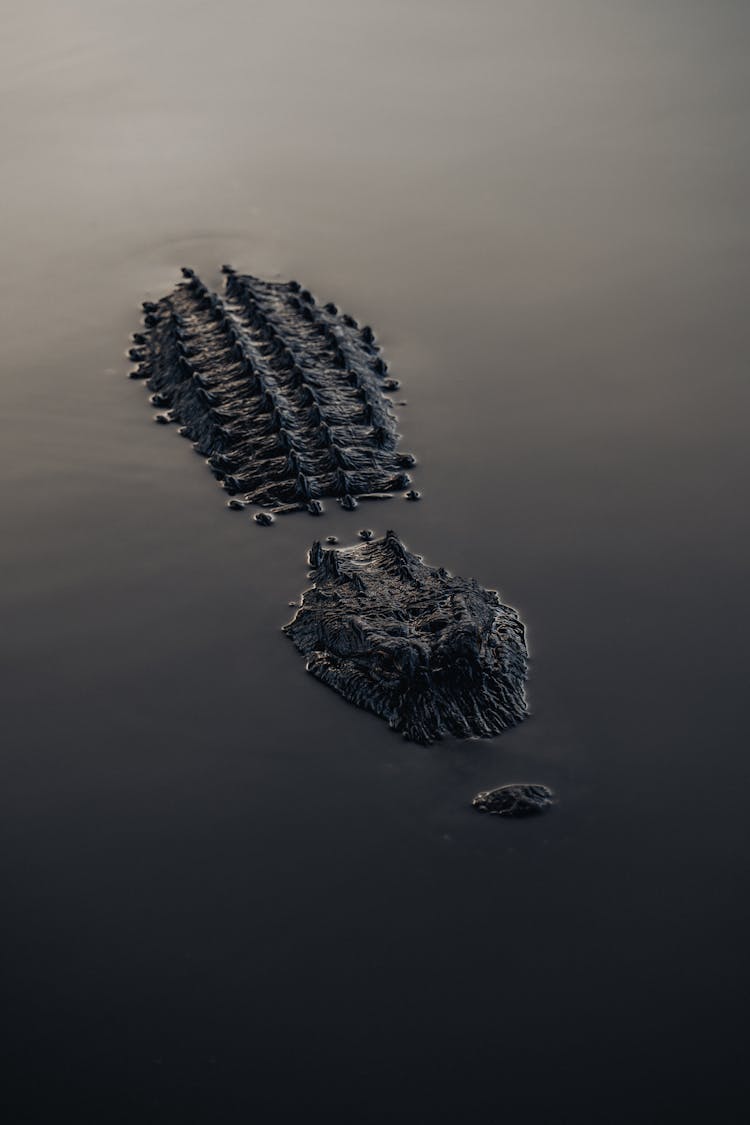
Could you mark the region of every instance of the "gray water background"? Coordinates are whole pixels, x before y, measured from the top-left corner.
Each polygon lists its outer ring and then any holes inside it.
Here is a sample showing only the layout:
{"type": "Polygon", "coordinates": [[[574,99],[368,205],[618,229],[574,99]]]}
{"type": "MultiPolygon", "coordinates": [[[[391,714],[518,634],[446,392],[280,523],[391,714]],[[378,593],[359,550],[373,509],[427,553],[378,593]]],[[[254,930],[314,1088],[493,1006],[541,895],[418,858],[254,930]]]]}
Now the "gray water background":
{"type": "Polygon", "coordinates": [[[749,8],[741,2],[566,0],[467,2],[35,0],[1,6],[3,534],[1,851],[9,1123],[461,1122],[486,1116],[530,1122],[741,1122],[746,1089],[747,821],[747,481],[749,8]],[[216,483],[186,442],[158,426],[124,356],[143,299],[164,294],[187,263],[215,282],[222,261],[266,277],[293,277],[375,327],[407,404],[397,412],[424,500],[284,519],[266,531],[227,511],[216,483]],[[414,747],[313,680],[280,629],[305,584],[305,551],[314,536],[335,533],[350,543],[361,526],[395,529],[429,561],[497,588],[527,622],[532,655],[529,722],[498,740],[414,747]],[[542,781],[559,791],[560,808],[533,823],[505,823],[470,811],[476,790],[514,780],[542,781]]]}

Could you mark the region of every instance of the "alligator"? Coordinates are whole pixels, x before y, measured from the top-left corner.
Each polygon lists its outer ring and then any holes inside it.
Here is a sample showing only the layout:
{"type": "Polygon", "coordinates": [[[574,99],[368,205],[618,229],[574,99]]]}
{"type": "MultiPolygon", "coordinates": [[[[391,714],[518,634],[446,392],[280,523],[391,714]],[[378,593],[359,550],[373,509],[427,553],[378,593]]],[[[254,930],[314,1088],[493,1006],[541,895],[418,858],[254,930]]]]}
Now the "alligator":
{"type": "Polygon", "coordinates": [[[452,576],[443,568],[434,569],[408,550],[392,530],[381,539],[368,539],[354,547],[326,549],[316,540],[309,554],[313,586],[307,590],[293,619],[283,629],[306,658],[307,670],[353,703],[380,716],[408,739],[426,745],[444,736],[489,738],[519,723],[527,713],[524,690],[527,662],[524,628],[515,611],[501,602],[496,592],[484,589],[477,581],[452,576]]]}
{"type": "MultiPolygon", "coordinates": [[[[225,295],[212,292],[189,267],[172,292],[158,301],[143,303],[145,330],[134,335],[132,377],[146,379],[160,424],[178,423],[230,495],[229,508],[257,505],[256,522],[267,526],[280,513],[303,510],[320,515],[324,498],[336,498],[345,509],[354,509],[362,498],[384,498],[404,489],[407,500],[420,499],[405,470],[416,462],[412,454],[399,452],[395,417],[386,391],[396,390],[369,325],[364,327],[330,303],[321,306],[297,281],[268,282],[224,266],[225,295]]],[[[336,536],[327,536],[328,550],[316,540],[309,555],[313,583],[285,631],[306,658],[308,671],[352,702],[379,715],[409,740],[427,744],[443,737],[491,737],[521,721],[527,713],[524,690],[527,662],[524,628],[515,611],[477,583],[431,567],[409,551],[393,531],[376,540],[371,529],[361,529],[357,547],[335,548],[336,536]]]]}
{"type": "MultiPolygon", "coordinates": [[[[179,423],[181,433],[192,441],[232,498],[230,508],[258,505],[257,522],[268,525],[280,513],[303,510],[320,515],[324,498],[335,498],[346,509],[354,509],[361,498],[383,498],[409,488],[411,481],[405,470],[416,463],[413,454],[399,452],[396,421],[387,392],[397,389],[369,326],[362,327],[333,304],[318,305],[310,292],[295,281],[270,282],[224,267],[225,295],[212,292],[189,267],[182,270],[185,279],[160,301],[143,303],[145,330],[134,335],[129,357],[136,364],[131,377],[147,380],[160,424],[179,423]]],[[[413,500],[419,495],[411,488],[406,497],[413,500]]]]}

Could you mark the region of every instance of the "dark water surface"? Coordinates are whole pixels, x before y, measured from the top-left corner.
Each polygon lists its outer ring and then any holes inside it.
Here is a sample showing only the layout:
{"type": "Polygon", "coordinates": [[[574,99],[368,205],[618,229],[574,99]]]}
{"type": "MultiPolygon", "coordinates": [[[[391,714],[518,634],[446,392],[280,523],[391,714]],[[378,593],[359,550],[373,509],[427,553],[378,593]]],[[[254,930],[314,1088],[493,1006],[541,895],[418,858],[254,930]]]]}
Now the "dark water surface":
{"type": "Polygon", "coordinates": [[[490,1119],[532,1122],[742,1122],[746,1080],[747,830],[747,473],[749,8],[743,2],[462,2],[35,0],[2,6],[2,400],[4,465],[2,888],[7,1073],[1,1086],[10,1125],[329,1122],[374,1125],[490,1119]],[[408,404],[399,410],[405,448],[419,452],[422,501],[282,520],[266,531],[227,511],[212,476],[174,432],[152,425],[143,388],[126,380],[125,352],[141,298],[160,295],[189,263],[215,281],[222,261],[265,276],[294,276],[376,328],[408,404]],[[317,533],[352,539],[359,527],[394,528],[429,561],[497,587],[529,624],[532,719],[489,743],[408,744],[313,680],[280,629],[305,583],[305,549],[317,533]],[[535,822],[507,823],[471,811],[475,791],[522,779],[556,788],[561,807],[535,822]]]}

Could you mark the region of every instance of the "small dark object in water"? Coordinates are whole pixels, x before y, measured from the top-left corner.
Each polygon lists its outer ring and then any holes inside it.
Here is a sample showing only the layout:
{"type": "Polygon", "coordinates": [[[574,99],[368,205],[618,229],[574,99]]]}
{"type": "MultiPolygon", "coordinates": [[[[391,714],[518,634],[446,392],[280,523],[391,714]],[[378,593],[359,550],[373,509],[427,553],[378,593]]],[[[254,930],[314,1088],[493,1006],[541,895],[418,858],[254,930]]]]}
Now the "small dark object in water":
{"type": "Polygon", "coordinates": [[[325,549],[315,541],[309,555],[314,587],[304,592],[301,606],[285,631],[307,659],[307,670],[355,704],[374,712],[411,740],[425,744],[446,735],[461,737],[491,737],[523,720],[526,713],[524,686],[527,662],[524,629],[515,611],[501,602],[496,592],[483,589],[477,581],[450,576],[446,570],[432,568],[407,550],[392,530],[383,538],[344,549],[325,549]]]}
{"type": "Polygon", "coordinates": [[[358,534],[361,539],[365,541],[370,541],[373,537],[373,532],[369,529],[361,529],[358,534]]]}
{"type": "Polygon", "coordinates": [[[170,415],[156,418],[161,424],[176,420],[230,494],[244,493],[246,500],[276,513],[304,510],[320,515],[322,497],[337,497],[344,509],[356,509],[358,497],[368,494],[385,496],[402,490],[404,455],[397,452],[398,434],[390,400],[384,395],[386,369],[370,327],[359,329],[354,319],[341,314],[333,302],[319,307],[310,293],[295,282],[269,282],[225,268],[225,295],[212,292],[188,266],[182,269],[184,280],[159,302],[143,302],[146,332],[137,333],[129,357],[139,365],[132,376],[146,379],[156,401],[170,404],[170,415]]]}
{"type": "Polygon", "coordinates": [[[273,522],[273,516],[267,512],[258,512],[253,517],[255,522],[262,526],[270,526],[273,522]]]}
{"type": "Polygon", "coordinates": [[[472,804],[478,811],[508,817],[522,817],[536,815],[545,811],[555,803],[555,795],[548,787],[538,784],[509,784],[487,791],[481,792],[474,797],[472,804]]]}
{"type": "Polygon", "coordinates": [[[330,544],[335,544],[338,542],[338,538],[334,535],[330,535],[326,538],[326,542],[330,544]]]}
{"type": "Polygon", "coordinates": [[[227,503],[227,507],[233,510],[244,510],[245,506],[246,506],[244,502],[235,498],[231,498],[227,503]]]}
{"type": "Polygon", "coordinates": [[[418,501],[421,497],[421,493],[417,490],[412,489],[405,493],[405,498],[410,501],[418,501]]]}

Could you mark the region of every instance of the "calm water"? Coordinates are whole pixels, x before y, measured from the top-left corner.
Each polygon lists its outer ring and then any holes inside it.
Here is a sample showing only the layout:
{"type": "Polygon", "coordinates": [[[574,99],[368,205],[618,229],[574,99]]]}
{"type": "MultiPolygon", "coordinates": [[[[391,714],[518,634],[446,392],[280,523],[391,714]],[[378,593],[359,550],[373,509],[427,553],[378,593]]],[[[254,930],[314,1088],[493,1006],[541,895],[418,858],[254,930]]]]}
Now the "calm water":
{"type": "Polygon", "coordinates": [[[1,801],[7,1122],[39,1125],[456,1123],[493,1116],[534,1123],[741,1122],[746,1079],[744,988],[747,944],[747,556],[748,172],[750,10],[736,2],[573,0],[443,2],[111,0],[1,4],[3,535],[3,775],[1,801]],[[144,390],[123,377],[141,299],[163,294],[186,263],[215,280],[221,261],[267,276],[293,276],[376,327],[408,404],[399,409],[405,448],[418,452],[424,501],[287,519],[264,531],[224,507],[221,491],[185,441],[152,424],[144,390]],[[350,542],[360,526],[393,527],[431,562],[499,588],[530,628],[532,719],[494,742],[411,746],[313,680],[280,629],[305,583],[305,552],[313,535],[335,533],[350,542]],[[474,791],[512,780],[538,780],[559,790],[560,809],[533,823],[503,823],[471,812],[474,791]]]}

